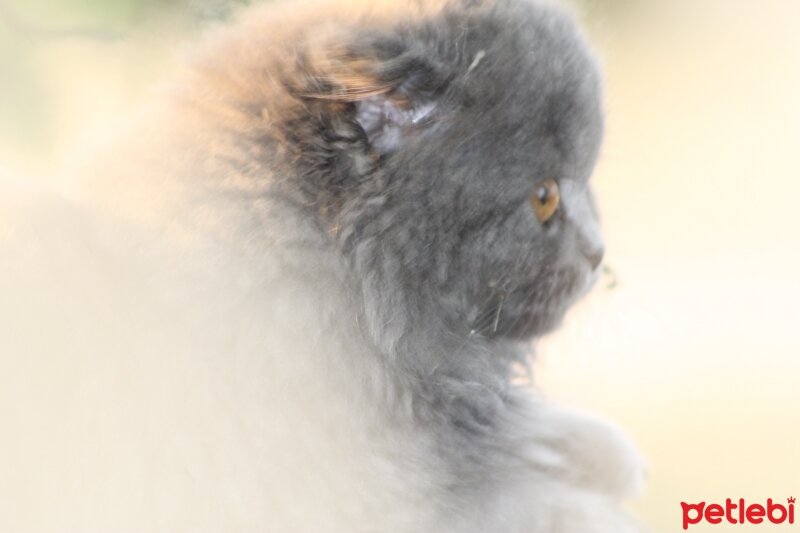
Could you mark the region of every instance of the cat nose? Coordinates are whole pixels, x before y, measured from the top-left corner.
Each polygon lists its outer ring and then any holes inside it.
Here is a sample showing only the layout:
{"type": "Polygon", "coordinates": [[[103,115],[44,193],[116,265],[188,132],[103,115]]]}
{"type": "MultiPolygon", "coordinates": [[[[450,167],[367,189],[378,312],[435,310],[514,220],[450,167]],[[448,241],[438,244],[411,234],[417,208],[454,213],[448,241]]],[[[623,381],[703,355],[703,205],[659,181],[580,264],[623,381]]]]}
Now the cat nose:
{"type": "Polygon", "coordinates": [[[595,224],[591,224],[586,230],[579,235],[578,242],[578,248],[580,252],[590,264],[592,270],[596,270],[603,260],[605,249],[604,242],[599,231],[599,227],[595,224]]]}
{"type": "Polygon", "coordinates": [[[566,205],[567,211],[577,230],[576,241],[572,253],[583,255],[590,265],[593,271],[598,268],[603,259],[605,250],[604,243],[590,191],[586,190],[576,192],[571,182],[567,181],[562,188],[561,195],[566,205]]]}
{"type": "Polygon", "coordinates": [[[604,245],[600,245],[592,248],[582,250],[583,255],[589,262],[593,271],[601,264],[604,255],[604,245]]]}

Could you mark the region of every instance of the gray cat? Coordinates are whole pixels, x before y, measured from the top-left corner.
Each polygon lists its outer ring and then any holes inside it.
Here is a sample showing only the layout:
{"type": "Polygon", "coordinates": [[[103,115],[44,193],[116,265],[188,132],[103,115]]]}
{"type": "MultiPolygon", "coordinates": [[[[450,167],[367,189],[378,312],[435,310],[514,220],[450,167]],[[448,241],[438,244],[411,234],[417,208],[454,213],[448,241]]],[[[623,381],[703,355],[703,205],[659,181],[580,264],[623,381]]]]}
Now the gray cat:
{"type": "Polygon", "coordinates": [[[511,384],[516,371],[526,367],[530,341],[556,328],[568,308],[592,286],[604,252],[588,181],[602,137],[601,84],[596,64],[570,16],[549,4],[523,0],[455,0],[440,2],[263,5],[245,11],[238,22],[211,35],[189,66],[107,155],[81,171],[88,185],[75,208],[44,209],[6,244],[7,264],[27,260],[32,268],[4,267],[2,287],[9,301],[39,302],[4,312],[13,335],[0,335],[5,370],[33,390],[47,390],[54,400],[43,407],[15,388],[9,403],[25,406],[13,420],[34,419],[44,433],[11,424],[19,443],[0,463],[26,481],[0,493],[19,510],[0,520],[5,529],[196,531],[510,533],[625,533],[639,530],[618,508],[619,501],[638,490],[643,469],[636,453],[621,432],[603,422],[549,405],[530,390],[511,384]],[[41,368],[62,368],[55,377],[41,378],[41,368]],[[44,438],[43,455],[29,450],[44,438]]]}

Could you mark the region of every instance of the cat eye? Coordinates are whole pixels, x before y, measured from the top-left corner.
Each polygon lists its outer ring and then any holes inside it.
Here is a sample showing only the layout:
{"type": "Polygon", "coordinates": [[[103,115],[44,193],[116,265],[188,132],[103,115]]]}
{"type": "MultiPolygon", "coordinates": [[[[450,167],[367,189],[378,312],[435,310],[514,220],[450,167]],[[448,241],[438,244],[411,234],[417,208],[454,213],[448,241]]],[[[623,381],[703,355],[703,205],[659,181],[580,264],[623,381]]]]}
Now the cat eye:
{"type": "Polygon", "coordinates": [[[557,182],[553,179],[546,179],[540,183],[531,197],[531,203],[535,214],[540,222],[544,223],[551,219],[557,210],[560,202],[560,194],[557,182]]]}

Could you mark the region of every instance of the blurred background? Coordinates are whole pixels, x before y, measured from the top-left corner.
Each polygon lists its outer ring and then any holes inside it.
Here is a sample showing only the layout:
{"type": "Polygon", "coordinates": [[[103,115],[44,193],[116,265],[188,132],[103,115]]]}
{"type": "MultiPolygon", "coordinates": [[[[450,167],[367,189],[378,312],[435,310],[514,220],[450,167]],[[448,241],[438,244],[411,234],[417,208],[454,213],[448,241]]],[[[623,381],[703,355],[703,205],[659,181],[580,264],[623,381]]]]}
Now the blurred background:
{"type": "MultiPolygon", "coordinates": [[[[595,179],[607,240],[607,263],[615,272],[570,314],[562,330],[541,342],[535,380],[553,400],[605,415],[624,426],[641,448],[651,468],[647,492],[632,503],[632,510],[655,532],[681,531],[680,502],[718,501],[741,497],[757,502],[800,495],[800,216],[797,212],[800,193],[800,5],[796,0],[585,0],[576,4],[606,71],[607,139],[595,179]]],[[[34,181],[58,185],[58,166],[113,128],[116,120],[145,99],[153,82],[168,77],[186,44],[208,27],[225,21],[245,0],[0,0],[0,178],[23,175],[34,181]]],[[[758,526],[721,526],[717,530],[751,531],[758,526]]]]}

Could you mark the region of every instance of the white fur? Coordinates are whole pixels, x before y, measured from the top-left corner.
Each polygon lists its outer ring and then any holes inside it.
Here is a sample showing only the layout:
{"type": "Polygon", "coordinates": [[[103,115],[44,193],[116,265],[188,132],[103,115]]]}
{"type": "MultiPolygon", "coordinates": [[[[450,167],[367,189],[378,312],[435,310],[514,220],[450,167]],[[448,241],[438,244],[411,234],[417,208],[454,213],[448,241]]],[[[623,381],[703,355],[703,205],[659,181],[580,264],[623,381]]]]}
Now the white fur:
{"type": "Polygon", "coordinates": [[[515,472],[487,510],[441,508],[436,502],[444,475],[433,454],[433,444],[406,419],[391,419],[375,404],[388,377],[359,337],[357,324],[349,323],[336,269],[306,266],[325,290],[310,295],[307,285],[243,259],[212,257],[199,244],[146,248],[140,235],[128,228],[97,226],[96,220],[56,199],[5,194],[5,207],[27,205],[25,215],[3,217],[0,277],[0,355],[0,531],[87,531],[454,532],[481,531],[480,518],[490,518],[510,532],[619,533],[637,530],[617,509],[617,501],[637,490],[643,473],[637,455],[615,427],[541,403],[537,424],[540,434],[530,447],[530,472],[515,472]],[[176,270],[171,276],[153,275],[153,264],[163,265],[165,255],[176,270]]]}

